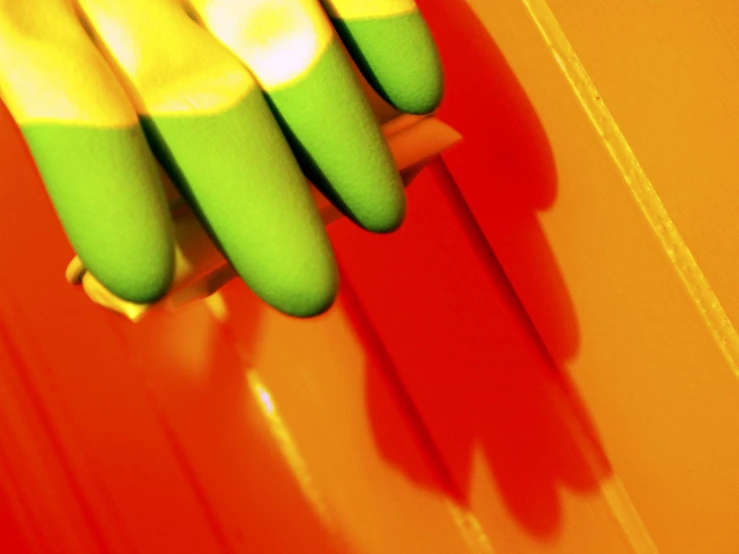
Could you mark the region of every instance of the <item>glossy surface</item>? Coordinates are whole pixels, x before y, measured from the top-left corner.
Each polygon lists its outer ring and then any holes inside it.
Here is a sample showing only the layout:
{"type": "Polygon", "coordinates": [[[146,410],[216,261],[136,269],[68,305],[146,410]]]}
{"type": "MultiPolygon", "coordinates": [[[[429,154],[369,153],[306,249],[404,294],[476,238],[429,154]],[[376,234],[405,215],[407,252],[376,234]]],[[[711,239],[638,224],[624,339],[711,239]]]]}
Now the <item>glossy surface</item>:
{"type": "MultiPolygon", "coordinates": [[[[439,41],[448,76],[448,98],[440,116],[464,134],[466,142],[424,172],[410,188],[408,221],[398,234],[377,238],[340,221],[330,230],[342,270],[343,289],[337,306],[316,320],[300,321],[275,313],[235,283],[209,302],[132,325],[100,310],[63,281],[63,269],[72,255],[15,132],[3,119],[0,237],[24,236],[4,244],[0,265],[0,484],[7,531],[0,540],[25,542],[28,551],[101,552],[657,552],[734,554],[738,541],[735,522],[739,454],[735,376],[634,194],[546,41],[531,14],[546,22],[540,5],[505,0],[464,3],[418,2],[439,41]]],[[[692,250],[712,251],[710,243],[696,243],[679,212],[670,214],[692,250]]],[[[662,135],[647,119],[637,128],[664,144],[687,139],[678,133],[662,135]]],[[[656,173],[649,178],[661,196],[666,182],[656,173]]],[[[563,6],[552,3],[564,23],[563,6]]]]}

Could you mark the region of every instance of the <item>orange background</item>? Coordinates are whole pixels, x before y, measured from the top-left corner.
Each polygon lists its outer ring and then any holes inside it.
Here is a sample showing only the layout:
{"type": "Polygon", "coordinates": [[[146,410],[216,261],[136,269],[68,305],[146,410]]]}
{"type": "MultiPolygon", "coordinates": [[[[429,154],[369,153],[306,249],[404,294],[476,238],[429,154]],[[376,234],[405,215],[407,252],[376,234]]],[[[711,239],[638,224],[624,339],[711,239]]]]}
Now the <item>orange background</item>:
{"type": "Polygon", "coordinates": [[[464,143],[427,168],[409,189],[410,213],[403,230],[391,236],[373,237],[341,220],[330,228],[342,269],[342,296],[330,313],[311,321],[292,320],[264,306],[237,282],[217,296],[171,315],[155,314],[136,326],[100,309],[64,281],[63,270],[72,255],[16,129],[2,112],[0,211],[0,502],[1,552],[258,552],[263,553],[600,552],[735,553],[739,548],[739,424],[732,325],[715,330],[701,310],[702,294],[679,263],[688,251],[730,317],[735,310],[731,187],[737,173],[732,152],[737,84],[724,76],[739,70],[728,30],[737,11],[730,2],[679,3],[663,10],[633,0],[620,3],[419,0],[440,44],[449,83],[441,118],[465,135],[464,143]],[[653,223],[662,205],[681,234],[667,245],[653,223]],[[654,194],[644,208],[644,177],[654,194]],[[603,101],[612,111],[593,118],[603,101]]]}

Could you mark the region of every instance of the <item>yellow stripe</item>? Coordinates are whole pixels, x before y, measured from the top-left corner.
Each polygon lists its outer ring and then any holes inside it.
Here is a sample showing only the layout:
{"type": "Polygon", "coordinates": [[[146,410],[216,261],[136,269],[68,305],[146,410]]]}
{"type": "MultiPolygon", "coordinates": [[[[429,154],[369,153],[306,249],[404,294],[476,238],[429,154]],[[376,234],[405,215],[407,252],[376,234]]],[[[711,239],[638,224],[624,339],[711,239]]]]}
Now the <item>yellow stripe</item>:
{"type": "Polygon", "coordinates": [[[304,496],[308,501],[326,529],[331,530],[333,527],[328,509],[324,502],[311,474],[290,431],[279,413],[273,397],[255,369],[247,370],[246,379],[251,393],[267,422],[270,431],[275,441],[298,484],[304,496]]]}
{"type": "Polygon", "coordinates": [[[618,126],[545,0],[522,0],[596,130],[601,137],[608,151],[683,283],[715,342],[735,375],[739,378],[739,336],[686,243],[680,234],[654,187],[618,126]]]}
{"type": "Polygon", "coordinates": [[[610,471],[604,464],[582,422],[577,416],[573,409],[573,404],[564,387],[550,379],[547,383],[547,391],[548,395],[578,448],[586,463],[598,480],[600,490],[607,504],[611,514],[616,521],[625,539],[636,554],[657,554],[658,550],[630,497],[619,478],[610,471]]]}
{"type": "Polygon", "coordinates": [[[638,512],[620,479],[614,475],[608,480],[601,483],[600,488],[614,516],[618,522],[626,538],[636,554],[655,554],[659,552],[638,512]]]}
{"type": "Polygon", "coordinates": [[[35,3],[18,2],[12,5],[19,10],[0,14],[0,94],[19,125],[48,122],[62,122],[109,128],[129,127],[138,123],[138,118],[123,89],[101,55],[96,50],[73,15],[65,5],[51,2],[46,9],[21,11],[20,6],[33,7],[35,3]]]}
{"type": "Polygon", "coordinates": [[[317,0],[187,0],[189,4],[189,11],[197,16],[203,25],[247,65],[264,90],[271,91],[281,87],[286,87],[308,74],[317,63],[334,38],[334,31],[317,0]]]}
{"type": "Polygon", "coordinates": [[[459,530],[461,535],[471,554],[496,554],[489,539],[477,518],[472,511],[459,505],[450,499],[445,499],[446,506],[450,513],[455,524],[459,530]]]}
{"type": "Polygon", "coordinates": [[[413,13],[417,8],[414,0],[326,0],[325,5],[327,10],[330,15],[344,19],[350,20],[355,19],[367,19],[384,18],[413,13]]]}
{"type": "Polygon", "coordinates": [[[216,39],[190,19],[182,8],[172,0],[127,0],[123,2],[110,2],[98,0],[77,0],[80,7],[80,17],[85,19],[99,46],[119,73],[139,114],[144,115],[202,115],[221,112],[237,104],[255,88],[256,84],[242,64],[216,39]]]}

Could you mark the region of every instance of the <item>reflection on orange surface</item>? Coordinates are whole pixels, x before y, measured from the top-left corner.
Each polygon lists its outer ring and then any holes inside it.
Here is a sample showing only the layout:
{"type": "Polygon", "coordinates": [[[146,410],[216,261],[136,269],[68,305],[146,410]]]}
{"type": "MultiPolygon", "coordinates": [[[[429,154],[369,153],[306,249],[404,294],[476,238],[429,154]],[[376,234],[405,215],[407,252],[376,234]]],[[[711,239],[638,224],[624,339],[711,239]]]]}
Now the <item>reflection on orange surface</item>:
{"type": "MultiPolygon", "coordinates": [[[[328,314],[309,322],[292,319],[265,308],[261,315],[258,342],[251,342],[254,319],[245,308],[256,301],[241,284],[233,283],[223,290],[223,299],[229,306],[229,317],[223,330],[235,344],[251,344],[244,356],[250,366],[249,371],[258,374],[261,386],[269,390],[270,401],[279,408],[281,424],[289,433],[320,494],[334,529],[341,530],[345,541],[358,551],[376,552],[428,552],[438,547],[447,552],[486,552],[471,515],[465,517],[462,510],[451,511],[447,500],[416,487],[384,460],[373,440],[372,423],[368,416],[364,390],[365,372],[373,370],[365,365],[368,354],[347,321],[344,296],[328,314]],[[428,536],[429,524],[435,532],[428,536]]],[[[394,443],[431,482],[437,481],[435,469],[418,443],[391,390],[386,385],[377,397],[395,430],[394,443]]]]}
{"type": "Polygon", "coordinates": [[[328,518],[327,510],[316,487],[304,460],[300,453],[293,437],[279,414],[273,398],[261,380],[256,371],[249,371],[246,377],[250,389],[261,408],[269,424],[270,431],[297,481],[303,494],[310,502],[314,511],[323,521],[323,525],[329,529],[332,525],[328,518]]]}

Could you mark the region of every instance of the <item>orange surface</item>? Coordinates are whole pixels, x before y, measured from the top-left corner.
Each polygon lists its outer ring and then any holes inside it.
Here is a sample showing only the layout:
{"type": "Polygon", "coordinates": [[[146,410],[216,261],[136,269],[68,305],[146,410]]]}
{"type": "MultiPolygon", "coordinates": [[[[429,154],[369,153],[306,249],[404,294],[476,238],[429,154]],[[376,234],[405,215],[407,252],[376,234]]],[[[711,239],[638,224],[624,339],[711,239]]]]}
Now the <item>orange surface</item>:
{"type": "Polygon", "coordinates": [[[489,224],[487,236],[550,351],[577,386],[613,468],[647,533],[639,542],[644,549],[668,552],[736,552],[739,547],[739,521],[736,514],[739,495],[739,404],[737,400],[737,335],[729,317],[735,312],[736,263],[728,253],[736,243],[735,202],[728,190],[737,170],[732,150],[737,81],[728,78],[738,58],[729,29],[737,10],[732,2],[680,2],[661,7],[641,2],[550,2],[551,11],[542,0],[485,2],[470,2],[517,74],[539,116],[552,149],[556,177],[547,204],[539,204],[534,231],[523,235],[529,243],[524,248],[494,224],[475,170],[465,166],[474,160],[460,151],[449,162],[479,220],[489,224]],[[551,287],[566,283],[565,296],[546,294],[547,286],[535,283],[524,252],[539,253],[544,243],[550,267],[557,268],[551,287]],[[562,342],[561,328],[570,329],[568,342],[562,342]]]}
{"type": "MultiPolygon", "coordinates": [[[[739,547],[736,501],[739,496],[739,413],[730,349],[720,349],[696,306],[696,299],[633,192],[634,181],[599,130],[611,123],[590,120],[573,78],[577,60],[553,39],[553,22],[540,2],[515,0],[419,1],[440,43],[448,77],[448,95],[440,117],[462,132],[466,142],[424,171],[410,189],[410,214],[404,229],[392,236],[370,236],[342,220],[330,228],[342,269],[342,294],[334,310],[312,321],[293,320],[265,307],[236,281],[208,301],[191,305],[174,314],[156,314],[135,325],[102,310],[64,281],[64,267],[72,255],[25,151],[5,112],[0,117],[0,238],[0,482],[1,552],[208,552],[313,553],[600,552],[734,553],[739,547]]],[[[662,132],[656,120],[658,90],[668,91],[675,72],[658,70],[644,99],[656,108],[639,112],[638,86],[618,82],[619,58],[647,64],[668,63],[656,44],[660,32],[621,41],[616,7],[578,2],[550,2],[556,16],[623,128],[624,137],[643,136],[637,156],[709,279],[734,269],[710,245],[730,223],[731,203],[703,217],[692,179],[675,179],[699,168],[681,149],[695,137],[662,132]],[[666,162],[672,146],[682,153],[671,168],[666,162]]],[[[691,28],[686,14],[677,9],[632,25],[681,32],[679,44],[704,44],[705,25],[691,28]]],[[[698,79],[669,105],[687,113],[708,84],[698,79]]],[[[681,115],[688,130],[718,144],[728,135],[710,132],[704,118],[681,115]]],[[[712,193],[718,194],[736,169],[716,150],[712,168],[721,172],[712,193]]],[[[730,314],[733,296],[719,285],[714,289],[730,314]]],[[[719,43],[708,41],[712,53],[725,52],[719,43]]]]}

